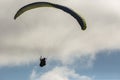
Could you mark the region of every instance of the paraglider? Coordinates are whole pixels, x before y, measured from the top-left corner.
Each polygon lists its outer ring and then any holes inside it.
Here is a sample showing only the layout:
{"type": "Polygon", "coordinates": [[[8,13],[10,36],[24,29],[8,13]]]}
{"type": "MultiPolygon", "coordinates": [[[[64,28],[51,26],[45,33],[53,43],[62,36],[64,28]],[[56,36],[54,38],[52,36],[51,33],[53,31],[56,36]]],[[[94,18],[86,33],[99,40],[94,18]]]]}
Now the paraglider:
{"type": "MultiPolygon", "coordinates": [[[[36,2],[34,3],[29,4],[25,6],[24,6],[18,10],[14,17],[15,20],[21,15],[25,12],[32,9],[42,7],[51,7],[59,9],[69,14],[76,19],[79,24],[80,25],[82,30],[86,30],[87,27],[86,24],[85,20],[79,15],[74,11],[67,7],[61,5],[48,2],[36,2]]],[[[44,58],[40,57],[40,62],[39,66],[42,67],[44,67],[46,64],[46,58],[44,58]]]]}
{"type": "Polygon", "coordinates": [[[81,27],[82,30],[85,30],[87,26],[86,27],[86,22],[85,21],[82,17],[72,10],[64,6],[52,3],[48,2],[34,2],[36,3],[32,3],[25,6],[18,10],[14,17],[14,19],[16,19],[22,14],[27,11],[35,8],[44,7],[51,7],[56,8],[62,10],[67,13],[74,17],[77,21],[81,27]]]}
{"type": "Polygon", "coordinates": [[[40,58],[40,67],[42,67],[46,65],[46,58],[42,58],[42,55],[40,58]]]}

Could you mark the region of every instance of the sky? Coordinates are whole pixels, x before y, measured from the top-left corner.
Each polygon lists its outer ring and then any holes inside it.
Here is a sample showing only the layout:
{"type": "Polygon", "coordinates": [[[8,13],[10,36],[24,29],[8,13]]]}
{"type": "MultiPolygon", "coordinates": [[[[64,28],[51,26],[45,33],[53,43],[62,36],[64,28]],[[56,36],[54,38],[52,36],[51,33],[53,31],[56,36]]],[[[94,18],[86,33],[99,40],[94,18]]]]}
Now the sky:
{"type": "Polygon", "coordinates": [[[119,64],[120,58],[120,36],[119,38],[120,30],[120,11],[119,9],[120,5],[120,1],[118,0],[73,0],[75,1],[67,0],[0,0],[0,80],[57,80],[120,80],[120,62],[119,64]],[[61,10],[53,8],[39,8],[31,10],[26,12],[15,20],[13,19],[16,12],[22,7],[30,3],[37,2],[41,1],[50,2],[66,6],[73,10],[85,19],[88,28],[84,31],[82,31],[77,21],[73,17],[61,10]],[[39,67],[39,59],[41,55],[47,58],[47,64],[44,68],[39,67]]]}

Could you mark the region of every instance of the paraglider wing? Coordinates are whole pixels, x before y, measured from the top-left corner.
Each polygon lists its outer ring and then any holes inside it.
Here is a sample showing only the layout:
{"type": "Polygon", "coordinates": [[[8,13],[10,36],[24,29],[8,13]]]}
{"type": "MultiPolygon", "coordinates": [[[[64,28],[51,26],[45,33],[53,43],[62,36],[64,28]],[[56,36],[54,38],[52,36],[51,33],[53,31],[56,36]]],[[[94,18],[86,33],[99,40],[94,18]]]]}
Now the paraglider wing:
{"type": "Polygon", "coordinates": [[[86,23],[82,17],[72,10],[66,7],[61,5],[55,4],[48,2],[34,2],[36,3],[32,3],[25,6],[18,10],[18,11],[14,17],[14,19],[15,19],[25,12],[26,11],[36,8],[41,7],[51,7],[63,10],[63,11],[68,13],[75,18],[81,27],[82,30],[85,30],[86,28],[86,23]]]}

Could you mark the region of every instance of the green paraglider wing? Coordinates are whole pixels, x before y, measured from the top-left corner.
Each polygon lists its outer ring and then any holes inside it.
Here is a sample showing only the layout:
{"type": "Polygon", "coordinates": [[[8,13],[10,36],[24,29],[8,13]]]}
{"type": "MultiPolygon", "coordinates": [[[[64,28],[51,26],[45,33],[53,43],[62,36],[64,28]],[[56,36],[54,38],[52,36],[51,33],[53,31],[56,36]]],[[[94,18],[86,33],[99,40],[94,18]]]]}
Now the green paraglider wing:
{"type": "Polygon", "coordinates": [[[60,9],[74,17],[77,21],[81,27],[82,30],[85,30],[87,26],[86,27],[86,23],[82,17],[72,10],[64,6],[52,3],[48,2],[34,2],[36,3],[32,3],[25,6],[18,10],[18,11],[14,17],[15,20],[17,18],[26,11],[36,8],[43,7],[51,7],[55,8],[60,9]]]}

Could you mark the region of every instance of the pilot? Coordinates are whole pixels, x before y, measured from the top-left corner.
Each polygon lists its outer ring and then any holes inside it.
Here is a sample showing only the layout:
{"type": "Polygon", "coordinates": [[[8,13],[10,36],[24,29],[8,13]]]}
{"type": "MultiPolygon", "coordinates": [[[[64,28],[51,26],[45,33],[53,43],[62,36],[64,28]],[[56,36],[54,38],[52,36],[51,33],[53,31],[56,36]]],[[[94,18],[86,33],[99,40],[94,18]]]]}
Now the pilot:
{"type": "Polygon", "coordinates": [[[40,67],[42,67],[46,65],[46,58],[42,58],[42,55],[40,58],[40,67]]]}

